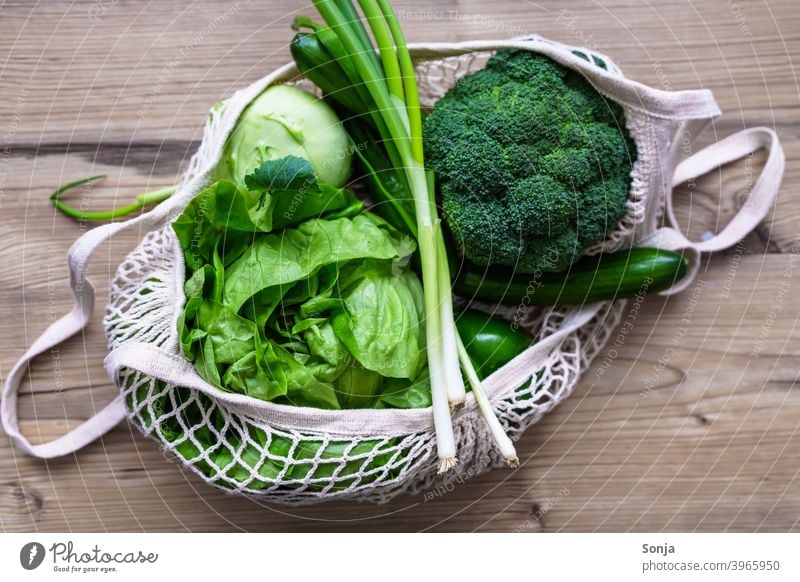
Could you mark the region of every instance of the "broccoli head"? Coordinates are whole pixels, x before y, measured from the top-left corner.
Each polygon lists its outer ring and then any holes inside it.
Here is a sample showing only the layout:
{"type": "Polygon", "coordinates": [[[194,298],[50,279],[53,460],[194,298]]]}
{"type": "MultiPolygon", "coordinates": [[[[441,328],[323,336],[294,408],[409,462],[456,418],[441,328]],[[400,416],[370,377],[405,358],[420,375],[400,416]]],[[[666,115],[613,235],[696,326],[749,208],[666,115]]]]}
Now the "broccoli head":
{"type": "Polygon", "coordinates": [[[604,238],[623,215],[630,186],[630,173],[636,156],[635,147],[626,129],[623,109],[597,92],[581,74],[546,57],[526,50],[500,51],[488,61],[486,68],[460,79],[426,118],[423,130],[427,168],[436,171],[445,219],[466,258],[481,266],[498,265],[526,273],[563,271],[580,257],[584,248],[604,238]]]}

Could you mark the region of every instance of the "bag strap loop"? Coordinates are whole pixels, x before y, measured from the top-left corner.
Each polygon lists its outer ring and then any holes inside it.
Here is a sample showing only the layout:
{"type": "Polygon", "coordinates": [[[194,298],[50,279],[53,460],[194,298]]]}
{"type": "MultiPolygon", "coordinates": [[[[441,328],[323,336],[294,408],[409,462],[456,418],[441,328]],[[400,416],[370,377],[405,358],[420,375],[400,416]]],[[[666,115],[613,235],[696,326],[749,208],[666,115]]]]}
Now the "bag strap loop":
{"type": "Polygon", "coordinates": [[[138,226],[143,231],[150,230],[193,195],[202,187],[202,180],[197,180],[150,211],[127,221],[104,224],[88,231],[75,242],[68,252],[67,261],[70,274],[70,287],[74,300],[74,306],[70,312],[50,325],[35,341],[14,365],[6,378],[0,397],[0,419],[4,430],[18,448],[33,456],[41,458],[52,458],[74,452],[107,432],[125,418],[126,412],[121,394],[91,417],[65,434],[51,441],[36,445],[32,444],[19,430],[17,409],[20,384],[33,359],[56,346],[86,327],[91,316],[95,301],[95,289],[85,276],[89,260],[100,245],[119,233],[138,226]]]}
{"type": "Polygon", "coordinates": [[[64,435],[49,442],[33,445],[19,430],[17,411],[18,395],[21,380],[29,368],[29,364],[34,358],[69,338],[86,326],[93,310],[95,297],[93,285],[85,278],[85,269],[89,259],[97,247],[115,234],[140,222],[138,218],[124,222],[107,224],[89,231],[74,243],[68,254],[68,263],[70,271],[70,286],[74,300],[74,306],[70,312],[50,325],[37,339],[15,364],[6,378],[0,398],[0,417],[4,430],[18,448],[33,456],[41,458],[52,458],[78,450],[115,426],[126,416],[121,394],[93,416],[64,435]]]}
{"type": "Polygon", "coordinates": [[[695,153],[676,165],[672,180],[672,187],[697,178],[723,165],[746,157],[763,148],[769,152],[767,161],[744,203],[725,228],[717,234],[705,240],[696,242],[691,241],[682,233],[675,217],[671,189],[666,197],[665,216],[668,226],[658,229],[644,241],[642,245],[686,253],[690,264],[689,273],[673,287],[661,292],[662,296],[681,292],[691,284],[699,269],[700,253],[720,251],[731,247],[755,229],[765,218],[775,202],[785,168],[785,155],[775,132],[764,126],[740,131],[695,153]]]}

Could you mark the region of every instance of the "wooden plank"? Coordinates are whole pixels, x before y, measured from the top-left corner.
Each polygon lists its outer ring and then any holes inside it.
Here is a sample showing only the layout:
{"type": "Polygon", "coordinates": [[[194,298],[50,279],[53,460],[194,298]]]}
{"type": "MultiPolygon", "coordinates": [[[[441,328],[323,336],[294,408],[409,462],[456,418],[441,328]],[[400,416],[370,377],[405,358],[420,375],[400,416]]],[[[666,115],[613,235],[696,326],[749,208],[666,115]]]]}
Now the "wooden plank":
{"type": "MultiPolygon", "coordinates": [[[[524,463],[519,471],[495,470],[429,500],[422,494],[378,506],[343,502],[290,510],[218,492],[165,459],[155,443],[126,423],[75,456],[45,463],[25,457],[0,438],[0,531],[222,531],[467,531],[693,531],[783,531],[800,529],[798,474],[797,318],[800,312],[794,281],[800,201],[798,89],[792,69],[800,35],[790,24],[797,8],[790,2],[738,2],[738,13],[725,4],[666,1],[655,5],[621,2],[588,5],[570,0],[556,8],[502,0],[489,5],[475,0],[431,4],[396,1],[409,39],[437,41],[500,37],[527,32],[594,47],[613,56],[631,78],[669,89],[711,88],[726,113],[699,142],[700,146],[747,126],[768,125],[777,129],[787,154],[787,172],[775,211],[745,245],[710,259],[697,287],[669,300],[648,296],[622,346],[610,345],[568,401],[525,435],[519,446],[524,463]]],[[[218,2],[99,2],[83,2],[7,3],[0,7],[0,89],[5,97],[0,106],[0,184],[0,306],[0,374],[4,375],[37,333],[69,307],[63,254],[85,227],[54,213],[46,198],[55,185],[86,175],[109,174],[107,182],[71,194],[91,210],[122,204],[134,193],[172,183],[196,148],[208,106],[287,60],[293,3],[218,2]]],[[[98,319],[83,334],[35,362],[19,403],[24,431],[35,441],[58,436],[116,394],[101,366],[106,344],[98,319]]],[[[758,172],[763,155],[698,180],[691,198],[683,188],[675,195],[681,221],[694,239],[719,230],[741,203],[748,172],[758,172]]],[[[109,277],[139,236],[135,232],[100,249],[89,274],[98,285],[98,316],[109,277]]]]}
{"type": "MultiPolygon", "coordinates": [[[[111,2],[106,10],[98,12],[94,1],[4,4],[0,32],[0,48],[10,56],[0,78],[0,86],[9,97],[0,106],[0,118],[26,117],[16,132],[17,143],[36,146],[44,136],[52,143],[196,139],[205,113],[216,100],[288,61],[289,24],[295,13],[311,14],[311,9],[285,0],[271,3],[269,9],[257,2],[202,0],[188,5],[178,2],[111,2]]],[[[797,122],[797,85],[785,68],[798,47],[799,35],[790,25],[795,10],[790,2],[775,2],[766,10],[757,2],[739,2],[751,34],[741,32],[735,17],[712,3],[687,6],[683,1],[672,0],[645,7],[632,3],[587,6],[577,0],[559,3],[558,8],[497,2],[490,8],[478,0],[438,3],[436,11],[424,2],[399,2],[397,7],[410,38],[419,41],[448,41],[536,33],[555,40],[592,46],[612,56],[633,79],[670,89],[711,88],[732,120],[750,116],[774,122],[774,112],[785,122],[797,122]]]]}

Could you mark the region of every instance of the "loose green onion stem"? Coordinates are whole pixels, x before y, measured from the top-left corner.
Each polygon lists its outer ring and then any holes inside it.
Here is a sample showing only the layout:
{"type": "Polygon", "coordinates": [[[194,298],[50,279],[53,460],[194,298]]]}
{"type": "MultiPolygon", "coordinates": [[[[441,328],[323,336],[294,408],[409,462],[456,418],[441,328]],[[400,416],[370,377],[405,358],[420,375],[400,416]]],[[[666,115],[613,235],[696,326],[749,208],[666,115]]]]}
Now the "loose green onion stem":
{"type": "Polygon", "coordinates": [[[317,23],[309,17],[304,15],[297,15],[293,20],[291,27],[293,31],[298,31],[303,28],[307,28],[311,29],[314,33],[318,33],[324,29],[325,27],[317,23]]]}
{"type": "Polygon", "coordinates": [[[66,203],[59,198],[62,193],[79,186],[104,179],[106,175],[99,175],[74,181],[60,187],[50,195],[50,199],[54,207],[67,216],[80,220],[99,221],[110,220],[131,214],[149,205],[158,203],[170,197],[176,191],[176,186],[171,186],[143,193],[136,196],[135,202],[109,211],[87,212],[66,203]]]}
{"type": "Polygon", "coordinates": [[[510,467],[515,468],[519,466],[519,460],[514,445],[503,429],[484,391],[461,338],[459,334],[456,334],[459,354],[464,371],[471,386],[475,398],[481,412],[505,461],[510,467]]]}

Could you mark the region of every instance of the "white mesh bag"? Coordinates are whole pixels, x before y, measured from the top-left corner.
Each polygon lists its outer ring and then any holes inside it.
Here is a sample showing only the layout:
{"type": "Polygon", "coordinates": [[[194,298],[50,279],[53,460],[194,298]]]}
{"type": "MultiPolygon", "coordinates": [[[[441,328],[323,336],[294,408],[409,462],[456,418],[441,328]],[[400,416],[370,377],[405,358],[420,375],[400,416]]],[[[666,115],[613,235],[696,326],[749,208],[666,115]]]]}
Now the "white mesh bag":
{"type": "MultiPolygon", "coordinates": [[[[220,158],[224,143],[243,109],[269,85],[284,82],[305,83],[292,63],[237,92],[210,115],[201,145],[173,196],[150,212],[128,221],[100,226],[86,233],[70,249],[68,258],[75,308],[49,327],[13,367],[2,390],[2,422],[5,430],[19,448],[36,457],[49,458],[76,451],[127,418],[208,483],[229,490],[291,505],[338,498],[384,501],[398,494],[428,489],[439,480],[469,477],[503,463],[471,394],[453,420],[460,464],[444,477],[439,474],[431,409],[322,410],[281,405],[221,391],[205,382],[179,351],[176,320],[183,307],[184,257],[170,224],[209,182],[211,171],[220,158]],[[121,264],[112,283],[104,321],[110,351],[104,365],[121,394],[95,416],[55,441],[33,445],[19,432],[16,409],[18,386],[30,360],[83,328],[91,315],[95,292],[84,276],[87,262],[99,243],[130,227],[148,232],[139,245],[121,264]]],[[[689,274],[666,294],[689,286],[697,271],[699,254],[726,248],[736,243],[763,219],[774,200],[783,171],[783,154],[774,132],[765,128],[748,129],[686,157],[682,154],[709,120],[721,112],[707,90],[672,92],[656,90],[627,79],[607,56],[534,37],[505,41],[412,45],[423,106],[432,106],[460,77],[481,67],[494,50],[520,48],[538,52],[582,73],[602,94],[622,105],[637,152],[626,214],[615,231],[589,253],[641,245],[685,252],[690,261],[689,274]],[[721,233],[698,244],[687,240],[678,229],[671,208],[671,187],[762,148],[769,149],[768,162],[738,213],[721,233]]],[[[570,394],[579,378],[610,337],[625,307],[625,300],[572,307],[519,309],[522,324],[537,340],[530,348],[485,380],[485,390],[505,430],[514,439],[570,394]]]]}

